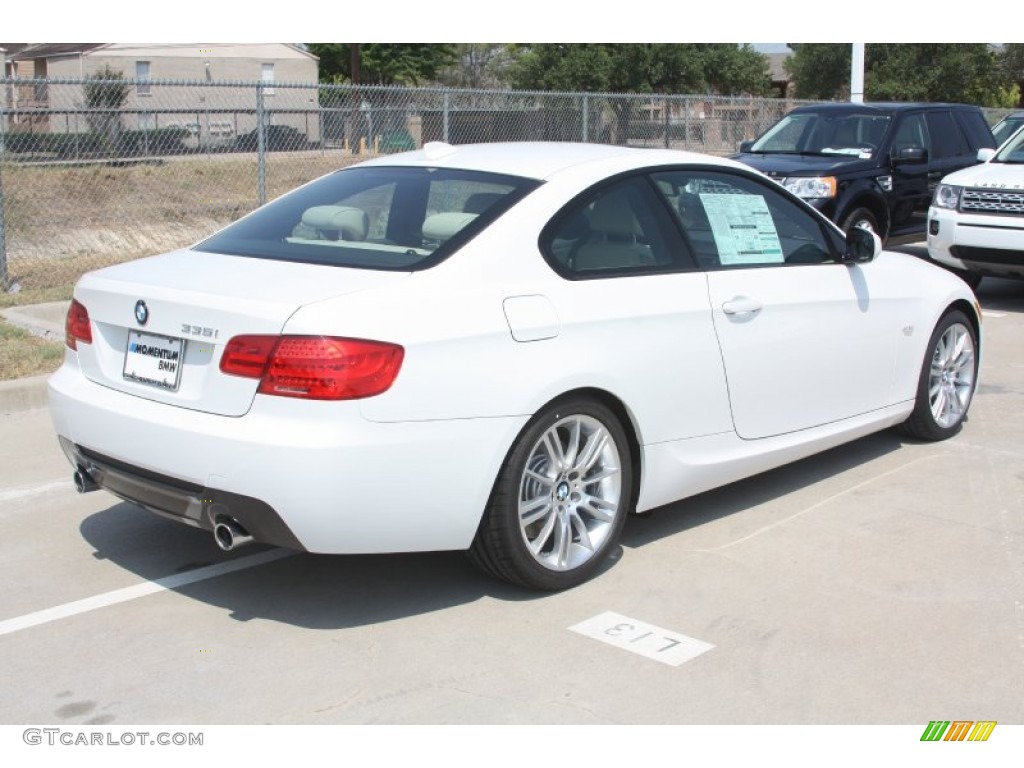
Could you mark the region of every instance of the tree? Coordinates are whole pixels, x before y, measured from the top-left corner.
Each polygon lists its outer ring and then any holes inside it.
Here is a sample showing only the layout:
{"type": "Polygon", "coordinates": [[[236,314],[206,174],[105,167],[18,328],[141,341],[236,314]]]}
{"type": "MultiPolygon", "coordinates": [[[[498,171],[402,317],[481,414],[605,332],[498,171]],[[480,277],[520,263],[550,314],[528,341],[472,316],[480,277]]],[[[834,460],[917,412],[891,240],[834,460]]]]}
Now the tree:
{"type": "MultiPolygon", "coordinates": [[[[983,106],[997,106],[1006,100],[1006,90],[1011,84],[996,52],[986,44],[878,44],[865,45],[865,99],[876,101],[946,101],[971,103],[983,106]]],[[[826,99],[847,98],[851,61],[851,44],[789,44],[794,53],[785,64],[786,71],[794,78],[797,98],[826,99]]]]}
{"type": "Polygon", "coordinates": [[[1024,83],[1024,44],[1016,43],[1005,44],[998,56],[1000,69],[1006,82],[1005,91],[1008,103],[1003,106],[1011,107],[1024,106],[1024,102],[1021,101],[1021,87],[1024,83]]]}
{"type": "Polygon", "coordinates": [[[1009,43],[1004,45],[999,55],[999,61],[1003,76],[1013,83],[1019,83],[1024,80],[1024,44],[1018,43],[1009,43]]]}
{"type": "Polygon", "coordinates": [[[747,45],[721,44],[541,44],[521,46],[523,53],[513,69],[513,81],[518,87],[578,91],[600,91],[622,93],[716,93],[725,95],[766,93],[769,86],[767,57],[747,45]]]}
{"type": "Polygon", "coordinates": [[[820,99],[825,100],[845,97],[849,96],[849,84],[851,65],[851,44],[835,44],[821,43],[803,44],[789,43],[794,54],[785,60],[783,66],[794,82],[796,99],[820,99]]]}
{"type": "Polygon", "coordinates": [[[122,127],[120,110],[126,101],[131,87],[125,80],[122,72],[106,66],[87,77],[83,89],[85,105],[88,109],[87,120],[91,129],[102,136],[108,150],[116,150],[119,146],[122,127]]]}
{"type": "MultiPolygon", "coordinates": [[[[998,105],[1001,78],[995,53],[987,44],[943,44],[892,44],[877,46],[870,71],[870,81],[866,80],[866,92],[872,99],[887,101],[933,101],[962,102],[987,106],[998,105]]],[[[866,51],[876,46],[868,45],[866,51]]]]}
{"type": "MultiPolygon", "coordinates": [[[[750,47],[731,44],[540,44],[521,46],[523,53],[512,68],[512,82],[517,88],[618,93],[717,93],[731,95],[742,93],[764,94],[769,87],[767,58],[750,47]]],[[[615,99],[609,102],[616,118],[618,141],[625,141],[629,122],[636,104],[635,100],[615,99]]]]}
{"type": "Polygon", "coordinates": [[[482,43],[455,44],[454,61],[440,71],[437,80],[442,85],[460,88],[502,88],[508,85],[508,74],[516,55],[515,46],[508,44],[482,43]]]}
{"type": "Polygon", "coordinates": [[[449,44],[403,44],[381,43],[345,44],[335,43],[311,43],[306,45],[310,52],[319,57],[319,74],[321,82],[330,83],[348,82],[366,85],[417,85],[422,81],[436,78],[441,69],[456,59],[455,45],[449,44]]]}

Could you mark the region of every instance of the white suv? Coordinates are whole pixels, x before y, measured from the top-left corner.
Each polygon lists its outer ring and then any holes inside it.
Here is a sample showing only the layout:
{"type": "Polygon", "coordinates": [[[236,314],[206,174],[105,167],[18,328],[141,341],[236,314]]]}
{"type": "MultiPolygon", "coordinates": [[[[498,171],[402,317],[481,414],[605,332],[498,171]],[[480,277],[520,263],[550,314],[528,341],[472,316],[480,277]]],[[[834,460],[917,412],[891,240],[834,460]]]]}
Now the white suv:
{"type": "Polygon", "coordinates": [[[1024,130],[1019,130],[997,150],[982,150],[977,154],[981,164],[955,172],[945,177],[937,187],[929,210],[927,245],[931,258],[958,273],[974,288],[985,275],[1024,279],[1024,130]]]}

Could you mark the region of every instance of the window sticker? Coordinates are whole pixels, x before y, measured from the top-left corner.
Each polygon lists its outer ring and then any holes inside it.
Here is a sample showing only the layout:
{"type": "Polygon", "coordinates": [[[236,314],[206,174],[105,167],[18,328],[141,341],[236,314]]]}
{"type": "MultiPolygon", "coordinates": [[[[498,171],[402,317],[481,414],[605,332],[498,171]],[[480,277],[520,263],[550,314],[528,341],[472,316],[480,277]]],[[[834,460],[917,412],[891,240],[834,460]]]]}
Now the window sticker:
{"type": "Polygon", "coordinates": [[[869,159],[872,155],[870,150],[865,148],[851,147],[839,147],[835,148],[829,147],[824,147],[820,150],[822,154],[850,155],[862,159],[869,159]]]}
{"type": "Polygon", "coordinates": [[[725,265],[743,265],[750,264],[783,263],[784,257],[776,227],[764,198],[760,195],[746,194],[723,194],[701,193],[700,197],[708,217],[719,254],[720,264],[725,265]]]}

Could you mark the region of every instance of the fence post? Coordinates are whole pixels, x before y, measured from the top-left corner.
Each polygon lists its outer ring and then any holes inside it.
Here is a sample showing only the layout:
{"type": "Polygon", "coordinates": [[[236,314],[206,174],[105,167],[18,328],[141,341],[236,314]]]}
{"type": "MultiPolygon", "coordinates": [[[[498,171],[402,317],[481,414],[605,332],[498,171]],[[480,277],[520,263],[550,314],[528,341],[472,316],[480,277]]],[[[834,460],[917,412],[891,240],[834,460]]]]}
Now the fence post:
{"type": "MultiPolygon", "coordinates": [[[[4,114],[6,107],[8,95],[8,85],[6,81],[7,76],[6,63],[6,49],[0,47],[0,84],[2,84],[2,88],[0,88],[0,158],[3,154],[5,149],[5,139],[6,119],[4,114]]],[[[1,227],[3,222],[0,222],[1,227]]]]}
{"type": "Polygon", "coordinates": [[[264,86],[262,82],[258,82],[256,86],[256,115],[258,178],[258,203],[261,207],[266,201],[266,137],[264,115],[264,86]]]}
{"type": "Polygon", "coordinates": [[[668,149],[670,146],[670,139],[669,135],[670,127],[670,108],[671,104],[669,95],[665,95],[663,103],[664,105],[664,148],[668,149]]]}
{"type": "Polygon", "coordinates": [[[0,291],[7,292],[9,285],[9,280],[7,260],[5,221],[5,209],[2,179],[3,173],[3,166],[6,159],[5,134],[6,128],[6,107],[8,92],[6,65],[6,50],[0,47],[0,291]]]}
{"type": "MultiPolygon", "coordinates": [[[[5,223],[5,210],[2,177],[3,179],[3,165],[5,161],[5,154],[1,145],[0,147],[0,291],[6,292],[9,287],[9,279],[7,259],[5,223]]],[[[5,120],[2,108],[0,110],[0,121],[5,120]]],[[[0,126],[0,136],[2,136],[3,130],[0,126]]]]}
{"type": "Polygon", "coordinates": [[[445,142],[449,142],[449,99],[450,95],[448,91],[445,91],[443,101],[443,131],[442,140],[445,142]]]}
{"type": "Polygon", "coordinates": [[[581,111],[582,115],[582,141],[586,144],[589,140],[589,95],[585,93],[582,97],[582,107],[581,111]]]}
{"type": "Polygon", "coordinates": [[[683,149],[690,150],[690,112],[692,108],[690,103],[690,99],[686,97],[683,102],[684,124],[684,142],[683,149]]]}

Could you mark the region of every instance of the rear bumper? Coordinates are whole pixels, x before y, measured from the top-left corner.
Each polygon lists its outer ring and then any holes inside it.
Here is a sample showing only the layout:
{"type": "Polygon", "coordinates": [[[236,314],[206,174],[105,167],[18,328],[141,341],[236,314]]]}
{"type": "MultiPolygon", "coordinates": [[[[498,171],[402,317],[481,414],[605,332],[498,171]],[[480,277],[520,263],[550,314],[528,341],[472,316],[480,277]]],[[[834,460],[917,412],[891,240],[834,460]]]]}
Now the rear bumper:
{"type": "Polygon", "coordinates": [[[116,496],[162,516],[212,532],[216,522],[225,517],[237,521],[256,541],[300,551],[305,549],[274,509],[258,499],[213,488],[207,488],[131,466],[72,443],[61,435],[59,440],[64,453],[73,466],[85,472],[98,487],[116,496]]]}
{"type": "Polygon", "coordinates": [[[83,376],[71,352],[63,367],[49,379],[50,408],[55,428],[73,466],[83,465],[98,484],[117,496],[190,525],[210,530],[218,513],[233,517],[259,541],[305,551],[328,553],[362,553],[464,549],[470,545],[502,461],[527,417],[388,423],[367,422],[355,402],[330,403],[257,396],[249,413],[240,417],[218,416],[146,400],[95,384],[83,376]]]}

